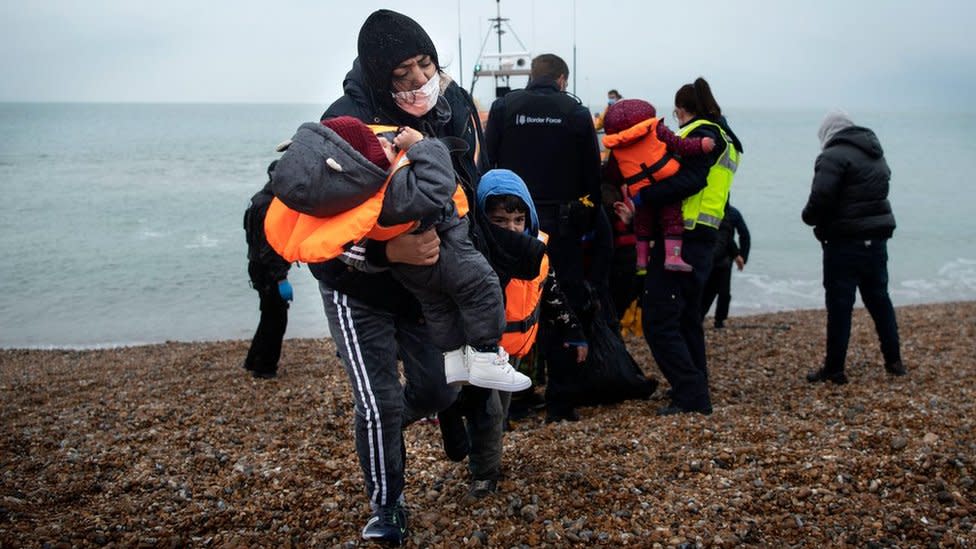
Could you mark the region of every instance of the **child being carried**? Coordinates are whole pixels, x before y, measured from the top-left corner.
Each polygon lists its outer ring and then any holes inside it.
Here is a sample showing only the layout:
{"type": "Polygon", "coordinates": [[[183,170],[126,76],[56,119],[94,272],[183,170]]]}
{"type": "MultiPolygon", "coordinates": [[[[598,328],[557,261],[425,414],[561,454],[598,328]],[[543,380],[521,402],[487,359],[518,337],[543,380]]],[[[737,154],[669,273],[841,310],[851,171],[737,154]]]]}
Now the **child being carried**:
{"type": "Polygon", "coordinates": [[[506,351],[499,345],[505,326],[504,300],[497,275],[482,254],[474,248],[469,236],[466,200],[455,178],[450,152],[441,140],[425,137],[413,128],[397,128],[391,142],[354,117],[344,116],[302,125],[278,163],[274,176],[273,190],[282,203],[278,210],[270,209],[266,223],[270,243],[285,257],[314,262],[338,258],[357,269],[376,270],[367,258],[365,239],[386,240],[408,231],[421,232],[434,228],[440,240],[438,261],[431,265],[389,264],[392,275],[418,298],[432,343],[444,353],[447,383],[465,383],[505,391],[518,391],[530,387],[531,379],[510,367],[506,351]],[[274,217],[286,206],[299,210],[280,218],[274,217]],[[274,239],[271,232],[283,234],[274,239]],[[307,227],[320,223],[313,231],[307,227]]]}
{"type": "MultiPolygon", "coordinates": [[[[639,274],[645,274],[647,266],[654,213],[650,205],[640,203],[640,189],[676,174],[681,165],[674,155],[687,156],[707,154],[716,147],[712,138],[679,138],[657,117],[655,107],[646,101],[635,99],[625,99],[615,103],[608,108],[604,125],[606,133],[603,139],[604,146],[609,149],[624,179],[624,187],[622,191],[634,213],[634,231],[636,236],[637,268],[639,274]]],[[[693,268],[681,258],[682,234],[684,227],[680,203],[659,205],[657,210],[665,241],[665,257],[664,268],[669,271],[690,272],[693,268]]]]}

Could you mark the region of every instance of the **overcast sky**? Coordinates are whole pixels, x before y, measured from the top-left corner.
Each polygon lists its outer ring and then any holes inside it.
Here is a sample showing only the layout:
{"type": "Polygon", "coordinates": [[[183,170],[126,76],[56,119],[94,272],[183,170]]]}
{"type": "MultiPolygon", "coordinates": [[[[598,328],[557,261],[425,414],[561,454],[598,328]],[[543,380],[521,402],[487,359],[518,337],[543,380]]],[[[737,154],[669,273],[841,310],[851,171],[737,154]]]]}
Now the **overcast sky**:
{"type": "MultiPolygon", "coordinates": [[[[709,80],[722,107],[827,108],[897,111],[926,109],[943,112],[972,111],[976,88],[976,2],[969,0],[664,0],[503,0],[500,7],[518,36],[533,54],[551,52],[563,56],[574,70],[576,93],[591,107],[603,103],[607,88],[618,88],[626,97],[640,97],[668,107],[676,88],[700,75],[709,80]]],[[[405,2],[282,0],[143,1],[137,0],[0,0],[0,101],[249,102],[329,103],[341,93],[341,81],[355,56],[357,31],[369,12],[384,6],[410,15],[428,30],[449,73],[469,87],[472,69],[496,9],[495,0],[428,0],[405,2]]],[[[485,102],[493,95],[493,82],[481,80],[474,93],[485,102]]],[[[506,34],[503,50],[514,51],[519,46],[506,34]]],[[[493,36],[488,51],[498,49],[493,36]]]]}

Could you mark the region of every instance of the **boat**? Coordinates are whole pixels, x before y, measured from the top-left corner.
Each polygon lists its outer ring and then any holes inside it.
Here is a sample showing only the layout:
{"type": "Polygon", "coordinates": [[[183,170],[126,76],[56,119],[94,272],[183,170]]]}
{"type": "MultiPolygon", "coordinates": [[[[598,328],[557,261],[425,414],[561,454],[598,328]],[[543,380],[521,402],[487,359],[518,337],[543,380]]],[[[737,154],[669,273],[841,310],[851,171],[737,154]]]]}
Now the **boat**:
{"type": "MultiPolygon", "coordinates": [[[[512,77],[525,77],[527,83],[531,65],[532,53],[527,49],[510,24],[508,19],[501,16],[500,0],[496,0],[497,16],[489,19],[491,25],[482,42],[477,61],[474,67],[472,81],[468,92],[474,97],[474,89],[480,78],[493,78],[495,90],[494,98],[501,98],[512,90],[512,77]],[[510,34],[519,48],[507,51],[503,50],[503,37],[503,35],[510,34]],[[496,38],[497,51],[493,52],[485,51],[493,34],[496,38]]],[[[478,108],[482,124],[486,122],[488,114],[487,110],[478,108]]]]}
{"type": "MultiPolygon", "coordinates": [[[[494,78],[495,98],[501,98],[512,90],[512,77],[525,77],[527,83],[530,72],[533,55],[520,39],[508,19],[501,16],[500,0],[496,0],[496,16],[488,19],[491,24],[482,42],[477,62],[474,67],[472,80],[468,93],[474,98],[474,90],[479,78],[494,78]],[[509,33],[520,48],[508,51],[503,50],[503,37],[509,33]],[[489,41],[494,34],[496,41],[496,52],[486,52],[489,41]]],[[[482,126],[486,123],[489,111],[478,105],[478,111],[482,126]]],[[[608,152],[604,149],[601,141],[601,155],[605,161],[608,152]]],[[[598,112],[591,116],[595,126],[598,119],[598,112]]],[[[597,133],[602,135],[603,131],[601,127],[597,133]]]]}

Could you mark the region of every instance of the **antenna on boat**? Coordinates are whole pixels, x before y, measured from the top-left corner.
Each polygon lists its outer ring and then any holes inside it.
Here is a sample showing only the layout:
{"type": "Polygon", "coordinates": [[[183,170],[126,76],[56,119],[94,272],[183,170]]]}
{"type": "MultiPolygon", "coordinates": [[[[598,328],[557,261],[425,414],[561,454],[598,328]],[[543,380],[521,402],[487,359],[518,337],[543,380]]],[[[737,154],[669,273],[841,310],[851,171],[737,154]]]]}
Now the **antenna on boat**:
{"type": "Polygon", "coordinates": [[[458,31],[458,74],[460,79],[459,86],[463,89],[463,52],[462,48],[461,25],[461,0],[458,0],[457,7],[458,31]]]}
{"type": "Polygon", "coordinates": [[[495,80],[496,98],[504,96],[510,89],[510,76],[530,76],[531,56],[509,23],[509,19],[501,17],[500,0],[496,0],[497,12],[495,18],[488,18],[492,24],[482,43],[477,63],[474,68],[473,78],[469,92],[473,95],[473,89],[479,77],[484,76],[492,76],[495,80]],[[502,36],[509,32],[521,48],[520,52],[502,52],[502,36]],[[485,49],[489,39],[494,32],[497,36],[497,54],[486,54],[485,49]]]}
{"type": "Polygon", "coordinates": [[[572,69],[573,79],[573,94],[577,94],[576,84],[577,66],[576,68],[577,55],[576,32],[576,0],[573,0],[572,29],[573,51],[573,65],[572,69]]]}

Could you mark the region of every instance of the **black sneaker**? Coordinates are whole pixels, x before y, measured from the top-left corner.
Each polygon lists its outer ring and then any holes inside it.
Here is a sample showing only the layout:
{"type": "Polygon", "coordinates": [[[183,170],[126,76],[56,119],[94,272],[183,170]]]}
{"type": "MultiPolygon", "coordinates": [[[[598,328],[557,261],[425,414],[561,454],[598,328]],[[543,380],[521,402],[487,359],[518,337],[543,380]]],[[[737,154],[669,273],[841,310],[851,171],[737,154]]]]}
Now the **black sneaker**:
{"type": "Polygon", "coordinates": [[[397,503],[390,506],[379,506],[373,513],[362,530],[362,539],[370,541],[381,541],[401,545],[406,538],[407,532],[407,516],[406,511],[402,504],[397,503]]]}
{"type": "Polygon", "coordinates": [[[908,373],[906,368],[903,364],[901,360],[898,360],[890,363],[886,363],[884,367],[886,371],[889,375],[896,376],[903,376],[908,373]]]}
{"type": "Polygon", "coordinates": [[[828,372],[823,368],[809,372],[806,376],[806,380],[811,383],[831,381],[830,382],[838,385],[842,385],[848,383],[848,379],[843,371],[835,372],[828,372]]]}
{"type": "Polygon", "coordinates": [[[438,420],[445,452],[449,460],[456,462],[462,461],[469,453],[469,443],[468,436],[460,408],[460,403],[456,400],[453,404],[446,409],[438,413],[438,420]]]}
{"type": "Polygon", "coordinates": [[[273,379],[277,377],[277,370],[260,370],[252,369],[251,372],[252,377],[258,379],[273,379]]]}

